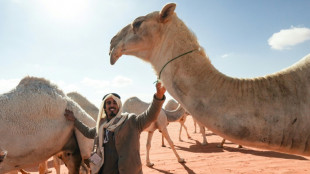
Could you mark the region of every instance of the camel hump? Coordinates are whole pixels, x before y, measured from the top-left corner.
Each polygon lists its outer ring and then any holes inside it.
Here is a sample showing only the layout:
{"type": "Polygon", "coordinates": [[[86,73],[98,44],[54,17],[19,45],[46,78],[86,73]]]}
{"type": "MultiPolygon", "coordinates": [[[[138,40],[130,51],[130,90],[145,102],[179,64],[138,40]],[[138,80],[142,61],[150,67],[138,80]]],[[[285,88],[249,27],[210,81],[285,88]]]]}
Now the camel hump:
{"type": "Polygon", "coordinates": [[[57,85],[53,84],[48,80],[43,78],[28,76],[27,76],[23,78],[17,86],[16,89],[18,91],[23,91],[23,90],[36,92],[40,92],[44,91],[49,93],[49,94],[53,93],[57,93],[57,94],[62,96],[63,97],[66,95],[59,89],[57,85]]]}
{"type": "Polygon", "coordinates": [[[138,97],[134,96],[127,99],[127,100],[131,102],[136,101],[141,102],[141,101],[138,97]]]}
{"type": "Polygon", "coordinates": [[[165,106],[165,110],[175,110],[178,106],[178,101],[177,103],[174,99],[170,99],[165,106]]]}
{"type": "MultiPolygon", "coordinates": [[[[9,92],[4,94],[0,95],[0,111],[0,120],[4,120],[6,126],[10,126],[17,130],[21,130],[18,126],[25,125],[22,127],[27,127],[27,129],[35,131],[35,127],[46,126],[47,122],[42,120],[47,119],[54,119],[62,116],[67,105],[64,93],[58,89],[56,85],[51,84],[49,81],[42,78],[31,77],[27,76],[21,80],[17,87],[9,92]]],[[[22,133],[23,131],[19,132],[22,133]]]]}

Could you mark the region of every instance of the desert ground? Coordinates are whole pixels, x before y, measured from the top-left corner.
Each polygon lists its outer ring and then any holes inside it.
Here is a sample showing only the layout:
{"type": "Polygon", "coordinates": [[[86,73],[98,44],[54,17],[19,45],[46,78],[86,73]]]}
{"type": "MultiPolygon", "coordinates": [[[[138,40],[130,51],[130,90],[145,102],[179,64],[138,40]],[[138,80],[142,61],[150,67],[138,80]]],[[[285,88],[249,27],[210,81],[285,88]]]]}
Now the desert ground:
{"type": "MultiPolygon", "coordinates": [[[[182,131],[182,143],[178,139],[180,124],[175,122],[168,125],[168,129],[170,136],[174,143],[177,151],[181,157],[185,159],[186,163],[178,163],[176,158],[166,141],[165,142],[166,147],[161,147],[161,133],[156,130],[154,134],[150,154],[150,159],[155,165],[151,168],[147,167],[145,164],[147,132],[143,132],[141,135],[140,144],[141,144],[140,151],[143,167],[143,172],[146,174],[226,174],[305,174],[310,173],[310,157],[287,154],[271,151],[246,147],[240,148],[242,149],[237,148],[237,144],[227,141],[223,148],[218,148],[217,145],[221,142],[222,138],[216,135],[210,131],[206,129],[206,135],[209,145],[203,146],[199,143],[203,140],[200,133],[193,133],[195,128],[193,122],[192,117],[189,116],[185,123],[192,138],[193,139],[187,139],[184,129],[182,131]]],[[[56,173],[53,167],[52,157],[48,163],[49,169],[53,174],[56,173]]],[[[37,174],[37,167],[27,168],[30,173],[37,174]]],[[[62,165],[61,170],[61,174],[67,174],[66,166],[62,165]]],[[[199,129],[197,125],[197,131],[199,132],[199,129]]]]}

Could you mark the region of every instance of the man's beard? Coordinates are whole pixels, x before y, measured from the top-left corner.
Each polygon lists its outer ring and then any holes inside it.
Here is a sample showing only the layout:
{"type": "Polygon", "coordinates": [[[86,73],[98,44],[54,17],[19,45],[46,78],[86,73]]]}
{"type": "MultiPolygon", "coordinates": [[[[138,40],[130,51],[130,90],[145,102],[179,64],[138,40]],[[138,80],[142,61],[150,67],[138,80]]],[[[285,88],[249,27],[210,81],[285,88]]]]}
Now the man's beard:
{"type": "Polygon", "coordinates": [[[110,117],[115,117],[117,115],[113,112],[111,112],[110,115],[110,117]]]}

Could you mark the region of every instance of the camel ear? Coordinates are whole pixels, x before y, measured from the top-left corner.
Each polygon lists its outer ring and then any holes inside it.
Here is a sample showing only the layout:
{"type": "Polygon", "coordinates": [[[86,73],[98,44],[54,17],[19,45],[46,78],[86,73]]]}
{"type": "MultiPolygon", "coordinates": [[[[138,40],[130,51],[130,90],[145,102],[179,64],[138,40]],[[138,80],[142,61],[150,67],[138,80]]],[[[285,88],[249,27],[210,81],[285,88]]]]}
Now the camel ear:
{"type": "Polygon", "coordinates": [[[167,22],[174,12],[175,8],[176,8],[176,4],[174,3],[170,3],[166,5],[165,5],[161,11],[160,12],[160,22],[164,23],[167,22]]]}

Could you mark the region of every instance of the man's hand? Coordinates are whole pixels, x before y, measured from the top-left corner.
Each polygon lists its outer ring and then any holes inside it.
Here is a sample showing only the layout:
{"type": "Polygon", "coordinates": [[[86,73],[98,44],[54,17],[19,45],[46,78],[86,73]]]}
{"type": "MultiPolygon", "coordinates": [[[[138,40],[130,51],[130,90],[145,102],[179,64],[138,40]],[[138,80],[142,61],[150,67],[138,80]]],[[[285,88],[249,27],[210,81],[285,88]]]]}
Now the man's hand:
{"type": "Polygon", "coordinates": [[[67,120],[74,121],[75,121],[75,118],[73,112],[67,109],[65,109],[65,111],[64,116],[65,116],[67,120]]]}
{"type": "Polygon", "coordinates": [[[161,100],[162,98],[163,100],[164,94],[166,92],[166,88],[163,86],[161,82],[157,82],[156,85],[156,89],[157,91],[155,95],[157,99],[161,100]]]}

